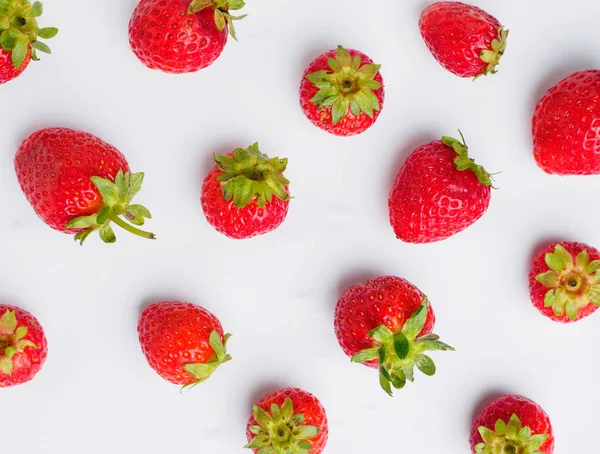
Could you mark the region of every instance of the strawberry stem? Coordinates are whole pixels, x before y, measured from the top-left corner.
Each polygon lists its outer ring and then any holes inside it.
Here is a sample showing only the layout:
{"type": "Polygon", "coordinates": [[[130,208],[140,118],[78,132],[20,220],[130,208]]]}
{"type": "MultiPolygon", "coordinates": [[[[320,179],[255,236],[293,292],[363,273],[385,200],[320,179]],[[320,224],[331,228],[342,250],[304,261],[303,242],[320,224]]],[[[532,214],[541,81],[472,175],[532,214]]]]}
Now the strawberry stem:
{"type": "Polygon", "coordinates": [[[156,239],[156,235],[150,232],[144,231],[133,226],[127,223],[117,216],[110,217],[115,224],[127,231],[141,237],[148,239],[156,239]]]}

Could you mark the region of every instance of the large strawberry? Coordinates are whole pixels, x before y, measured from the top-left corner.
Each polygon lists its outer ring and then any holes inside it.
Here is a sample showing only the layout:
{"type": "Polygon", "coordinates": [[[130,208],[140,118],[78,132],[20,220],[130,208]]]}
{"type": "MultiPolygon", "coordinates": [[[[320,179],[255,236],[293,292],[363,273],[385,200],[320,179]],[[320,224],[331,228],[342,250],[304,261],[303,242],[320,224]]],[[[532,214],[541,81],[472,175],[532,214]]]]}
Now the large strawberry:
{"type": "Polygon", "coordinates": [[[600,174],[600,101],[600,70],[588,70],[572,74],[547,91],[536,107],[532,123],[535,160],[540,168],[549,174],[568,175],[583,175],[600,174]]]}
{"type": "Polygon", "coordinates": [[[384,95],[383,79],[379,72],[381,65],[375,65],[371,59],[361,52],[353,49],[346,50],[342,46],[338,46],[337,50],[332,50],[319,56],[309,65],[304,74],[300,88],[300,101],[301,107],[308,119],[319,128],[338,136],[352,136],[363,132],[375,123],[383,107],[384,95]]]}
{"type": "Polygon", "coordinates": [[[468,148],[461,133],[462,142],[449,137],[443,137],[441,141],[435,141],[419,147],[409,156],[395,179],[388,201],[391,224],[398,238],[408,243],[428,243],[442,240],[452,236],[467,228],[481,218],[489,206],[491,195],[491,178],[484,168],[474,163],[468,154],[468,148]]]}
{"type": "Polygon", "coordinates": [[[31,59],[38,60],[37,51],[51,53],[49,47],[39,39],[51,39],[58,33],[58,29],[53,27],[39,28],[36,19],[42,14],[43,8],[39,0],[32,4],[27,0],[0,0],[0,85],[17,77],[27,68],[31,59]]]}
{"type": "Polygon", "coordinates": [[[482,75],[495,74],[497,65],[505,51],[508,32],[497,19],[481,9],[474,6],[460,2],[441,1],[434,3],[423,10],[419,23],[421,34],[427,46],[436,60],[447,70],[461,77],[476,78],[482,75]]]}
{"type": "Polygon", "coordinates": [[[141,0],[134,12],[129,23],[129,39],[132,50],[144,65],[152,69],[156,69],[169,73],[184,73],[195,72],[212,64],[223,52],[229,32],[237,41],[232,21],[241,19],[246,16],[233,16],[229,12],[242,9],[245,5],[245,0],[141,0]]]}
{"type": "Polygon", "coordinates": [[[470,438],[472,452],[478,454],[552,454],[554,450],[554,441],[553,430],[548,415],[540,406],[528,398],[517,395],[505,395],[495,400],[482,410],[473,422],[470,438]]]}
{"type": "Polygon", "coordinates": [[[22,384],[33,379],[41,369],[47,357],[47,341],[42,327],[36,318],[28,312],[17,307],[0,304],[0,388],[22,384]]]}
{"type": "Polygon", "coordinates": [[[392,395],[391,387],[402,389],[408,380],[414,381],[414,366],[429,377],[435,373],[436,367],[432,360],[425,352],[436,350],[455,350],[439,340],[439,336],[432,333],[435,322],[434,313],[427,299],[420,290],[402,278],[391,276],[383,276],[349,288],[339,298],[335,311],[335,332],[339,343],[346,354],[351,357],[353,362],[358,362],[372,368],[378,368],[380,385],[388,394],[392,395]]]}
{"type": "Polygon", "coordinates": [[[209,223],[219,232],[229,237],[237,239],[249,238],[269,232],[278,227],[285,219],[288,211],[290,196],[288,192],[289,181],[283,175],[288,159],[270,158],[260,152],[257,142],[246,149],[239,148],[226,155],[214,157],[216,165],[208,174],[202,186],[201,202],[204,213],[209,223]]]}
{"type": "Polygon", "coordinates": [[[63,128],[49,128],[36,131],[20,145],[15,157],[15,169],[21,189],[39,217],[52,228],[70,234],[75,234],[75,239],[81,243],[94,231],[98,231],[103,242],[114,243],[116,239],[111,223],[142,237],[154,239],[154,234],[139,229],[130,224],[141,225],[152,215],[144,206],[130,203],[141,187],[144,177],[143,173],[130,173],[126,159],[117,149],[89,133],[63,128]]]}
{"type": "Polygon", "coordinates": [[[321,454],[328,440],[328,424],[325,410],[317,398],[311,394],[298,388],[285,388],[268,394],[253,406],[253,413],[249,419],[246,430],[248,443],[245,447],[251,449],[258,454],[321,454]]]}

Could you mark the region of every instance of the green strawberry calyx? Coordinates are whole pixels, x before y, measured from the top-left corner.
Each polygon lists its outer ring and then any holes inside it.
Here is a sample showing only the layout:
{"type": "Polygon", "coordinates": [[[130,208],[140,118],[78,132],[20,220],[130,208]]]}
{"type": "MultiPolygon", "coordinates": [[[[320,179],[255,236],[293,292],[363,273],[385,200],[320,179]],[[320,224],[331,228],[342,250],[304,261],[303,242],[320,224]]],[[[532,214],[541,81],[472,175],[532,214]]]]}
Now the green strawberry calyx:
{"type": "Polygon", "coordinates": [[[138,229],[134,225],[142,226],[146,220],[152,217],[150,212],[146,207],[136,204],[131,204],[131,200],[140,191],[144,178],[144,173],[132,173],[119,170],[115,177],[114,182],[106,178],[95,176],[90,177],[92,182],[99,192],[103,200],[103,205],[99,212],[91,215],[77,217],[73,219],[65,226],[65,230],[71,229],[80,230],[75,236],[75,240],[82,244],[91,233],[98,231],[101,239],[106,243],[114,243],[117,239],[111,226],[111,222],[129,232],[141,237],[149,239],[156,239],[155,234],[138,229]]]}
{"type": "Polygon", "coordinates": [[[43,6],[38,0],[32,4],[27,0],[0,0],[0,46],[6,51],[11,53],[11,60],[16,69],[20,69],[24,62],[28,51],[31,45],[31,55],[33,60],[40,60],[37,56],[37,51],[50,54],[51,50],[46,44],[40,41],[40,39],[49,39],[54,37],[58,33],[58,29],[53,27],[39,28],[37,22],[37,17],[41,16],[43,10],[43,6]]]}
{"type": "Polygon", "coordinates": [[[447,351],[454,351],[454,348],[440,341],[439,335],[429,334],[418,337],[426,321],[429,310],[429,301],[425,297],[422,303],[406,322],[400,332],[394,333],[385,325],[381,325],[370,332],[368,336],[374,340],[374,346],[361,351],[352,357],[351,361],[361,363],[375,360],[379,360],[379,381],[382,388],[388,395],[392,396],[392,386],[397,389],[403,388],[407,381],[414,381],[414,369],[415,365],[423,374],[430,376],[435,374],[436,368],[432,359],[423,352],[436,350],[447,351]]]}
{"type": "Polygon", "coordinates": [[[27,335],[29,329],[25,326],[18,326],[15,311],[7,310],[0,318],[0,374],[12,375],[14,365],[13,358],[17,353],[23,352],[25,348],[30,347],[36,349],[40,348],[30,340],[24,339],[27,335]]]}
{"type": "Polygon", "coordinates": [[[331,109],[333,126],[338,123],[351,112],[354,116],[358,117],[363,113],[370,118],[374,118],[374,111],[380,111],[381,107],[378,98],[372,91],[381,88],[382,84],[374,79],[382,65],[370,64],[363,64],[360,56],[351,57],[342,46],[338,46],[336,57],[328,59],[328,64],[331,71],[326,70],[318,71],[310,74],[305,77],[320,90],[309,100],[319,108],[331,109]]]}
{"type": "Polygon", "coordinates": [[[498,30],[498,37],[491,42],[491,49],[483,49],[480,54],[480,59],[487,64],[487,65],[483,72],[475,77],[475,80],[482,75],[495,74],[499,71],[495,68],[499,65],[500,60],[506,49],[507,39],[510,31],[501,26],[498,30]]]}
{"type": "Polygon", "coordinates": [[[451,137],[445,136],[442,137],[442,142],[446,145],[451,147],[455,151],[457,155],[454,159],[455,168],[460,171],[464,171],[468,170],[474,173],[481,184],[485,186],[492,186],[492,174],[488,173],[482,166],[476,164],[473,159],[470,158],[468,154],[468,147],[461,131],[459,129],[459,133],[462,141],[456,139],[451,137]]]}
{"type": "Polygon", "coordinates": [[[245,6],[245,0],[192,0],[188,8],[188,14],[195,14],[207,8],[212,8],[214,11],[214,20],[218,30],[221,31],[227,28],[230,35],[237,41],[234,25],[234,21],[243,19],[247,16],[246,14],[239,16],[233,16],[228,12],[240,10],[245,6]]]}
{"type": "Polygon", "coordinates": [[[222,183],[222,191],[225,201],[233,200],[234,205],[238,208],[244,208],[254,200],[260,208],[265,208],[266,204],[272,202],[274,196],[283,201],[292,199],[287,189],[290,182],[283,175],[289,159],[270,158],[260,152],[258,142],[245,149],[239,148],[233,151],[232,155],[214,155],[215,164],[222,173],[216,179],[222,183]]]}
{"type": "Polygon", "coordinates": [[[561,316],[566,312],[570,320],[576,320],[579,310],[591,303],[600,307],[600,260],[595,260],[590,262],[588,253],[585,249],[578,254],[575,259],[571,255],[562,245],[556,244],[554,251],[545,255],[545,261],[550,270],[536,276],[536,280],[549,289],[545,295],[544,304],[547,308],[551,307],[556,316],[561,316]]]}
{"type": "Polygon", "coordinates": [[[231,334],[226,334],[223,341],[221,335],[214,329],[209,336],[209,343],[215,353],[215,358],[205,363],[188,363],[183,366],[185,370],[197,380],[190,384],[183,386],[182,389],[190,387],[192,388],[208,379],[220,365],[231,360],[233,358],[226,352],[226,346],[231,334]]]}
{"type": "Polygon", "coordinates": [[[542,446],[549,436],[548,434],[533,434],[532,430],[527,426],[523,427],[521,421],[514,413],[507,423],[501,419],[497,420],[495,424],[494,431],[484,426],[480,426],[478,430],[484,442],[476,445],[475,450],[477,454],[545,454],[537,449],[542,446]]]}
{"type": "Polygon", "coordinates": [[[281,408],[275,404],[271,404],[270,413],[255,404],[253,408],[253,415],[258,425],[251,425],[249,431],[256,436],[244,448],[253,449],[260,453],[279,454],[308,454],[313,447],[309,440],[317,436],[321,432],[318,427],[310,425],[304,425],[304,415],[300,413],[294,414],[293,404],[291,398],[286,398],[281,408]]]}

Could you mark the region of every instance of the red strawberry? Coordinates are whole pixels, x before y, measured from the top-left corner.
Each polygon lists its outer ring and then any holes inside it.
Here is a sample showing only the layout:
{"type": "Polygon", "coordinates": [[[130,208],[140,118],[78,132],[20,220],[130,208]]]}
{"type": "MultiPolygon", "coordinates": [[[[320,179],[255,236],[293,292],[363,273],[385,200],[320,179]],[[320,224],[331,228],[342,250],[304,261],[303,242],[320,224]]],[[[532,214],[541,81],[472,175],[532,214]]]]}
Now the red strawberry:
{"type": "Polygon", "coordinates": [[[441,141],[435,141],[417,148],[407,159],[396,178],[388,201],[391,224],[398,238],[408,243],[428,243],[442,240],[461,232],[481,218],[489,206],[491,194],[491,177],[481,166],[477,165],[468,157],[468,148],[461,133],[462,142],[449,137],[443,137],[441,141]]]}
{"type": "Polygon", "coordinates": [[[430,377],[436,370],[434,363],[424,352],[435,350],[447,351],[455,349],[440,341],[438,336],[432,333],[435,322],[435,315],[426,298],[420,290],[402,278],[391,276],[385,276],[372,279],[362,284],[351,287],[344,292],[337,303],[334,322],[337,339],[344,351],[352,360],[373,368],[378,368],[380,384],[388,394],[392,395],[391,386],[397,389],[403,388],[407,380],[414,381],[414,366],[430,377]]]}
{"type": "Polygon", "coordinates": [[[300,102],[302,110],[310,121],[321,129],[338,136],[352,136],[363,132],[375,123],[383,107],[384,95],[383,79],[379,71],[381,65],[375,65],[369,57],[359,51],[351,49],[345,50],[342,46],[338,46],[337,50],[332,50],[319,56],[309,65],[304,74],[300,88],[300,102]]]}
{"type": "Polygon", "coordinates": [[[0,305],[0,388],[22,384],[33,379],[41,369],[47,357],[47,342],[41,325],[33,315],[24,310],[14,306],[0,305]]]}
{"type": "Polygon", "coordinates": [[[259,151],[258,144],[254,143],[247,150],[239,148],[226,155],[214,157],[216,164],[205,179],[202,188],[201,202],[204,213],[209,223],[219,232],[229,237],[237,239],[249,238],[270,232],[280,226],[287,216],[290,197],[288,190],[289,181],[283,176],[288,160],[276,158],[270,159],[259,151]]]}
{"type": "Polygon", "coordinates": [[[233,16],[228,12],[242,9],[245,5],[245,0],[141,0],[131,18],[129,26],[129,39],[132,50],[145,66],[169,73],[184,73],[195,72],[210,65],[221,55],[227,41],[228,32],[236,40],[233,22],[246,16],[233,16]]]}
{"type": "Polygon", "coordinates": [[[563,242],[551,244],[537,255],[533,262],[529,276],[531,299],[534,305],[543,315],[557,322],[566,323],[577,321],[594,313],[600,305],[600,252],[594,248],[582,243],[563,242]]]}
{"type": "Polygon", "coordinates": [[[588,70],[575,73],[560,82],[548,91],[536,106],[533,122],[534,157],[539,167],[548,174],[569,175],[583,175],[600,174],[600,70],[588,70]]]}
{"type": "Polygon", "coordinates": [[[261,453],[282,454],[286,453],[305,454],[321,454],[328,440],[328,424],[325,411],[318,399],[309,393],[297,388],[286,388],[271,393],[263,397],[253,408],[253,413],[248,421],[246,433],[249,442],[245,447],[253,450],[254,453],[261,453]]]}
{"type": "Polygon", "coordinates": [[[28,0],[1,0],[0,8],[0,84],[6,83],[20,75],[27,67],[31,59],[38,60],[37,51],[51,53],[49,47],[38,39],[50,39],[58,33],[58,29],[52,27],[38,28],[37,19],[42,13],[43,9],[42,4],[37,1],[32,5],[28,0]]]}
{"type": "Polygon", "coordinates": [[[143,311],[138,322],[138,333],[142,350],[150,366],[163,378],[172,383],[186,386],[194,386],[207,380],[222,363],[229,361],[231,357],[226,351],[226,344],[231,334],[224,335],[222,327],[218,319],[206,309],[189,303],[168,301],[152,304],[143,311]]]}
{"type": "Polygon", "coordinates": [[[94,231],[98,231],[102,240],[108,243],[116,242],[111,222],[128,231],[145,238],[155,239],[152,233],[142,231],[127,223],[121,216],[134,225],[143,225],[146,218],[151,218],[150,212],[143,206],[129,203],[141,188],[144,177],[143,173],[131,174],[126,159],[117,149],[91,134],[64,128],[50,128],[35,132],[20,145],[15,157],[15,168],[21,189],[39,217],[52,228],[70,234],[75,234],[75,240],[82,242],[94,231]]]}
{"type": "Polygon", "coordinates": [[[459,2],[440,1],[433,4],[424,9],[421,15],[419,23],[421,34],[427,46],[437,61],[447,70],[461,77],[476,78],[482,75],[496,74],[496,67],[505,51],[507,38],[509,31],[504,29],[497,19],[477,7],[459,2]]]}
{"type": "Polygon", "coordinates": [[[525,454],[552,454],[554,450],[554,439],[552,427],[548,416],[540,406],[528,398],[517,395],[506,395],[497,399],[483,409],[475,419],[472,426],[470,440],[472,452],[479,454],[502,454],[506,453],[525,454]]]}

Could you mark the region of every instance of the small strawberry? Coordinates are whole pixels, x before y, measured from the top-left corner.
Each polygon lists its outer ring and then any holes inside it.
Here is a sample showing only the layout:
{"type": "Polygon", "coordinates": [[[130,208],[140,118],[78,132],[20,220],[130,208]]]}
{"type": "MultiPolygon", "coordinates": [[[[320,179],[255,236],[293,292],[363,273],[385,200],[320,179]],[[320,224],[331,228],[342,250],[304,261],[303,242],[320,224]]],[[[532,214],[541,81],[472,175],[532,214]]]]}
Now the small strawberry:
{"type": "Polygon", "coordinates": [[[287,216],[290,197],[288,190],[289,181],[283,175],[288,163],[288,159],[270,158],[260,152],[257,142],[246,149],[239,148],[224,156],[214,156],[216,165],[208,174],[202,186],[201,202],[204,213],[209,223],[219,232],[231,238],[238,239],[249,238],[270,232],[280,226],[287,216]]]}
{"type": "Polygon", "coordinates": [[[32,380],[41,369],[47,357],[47,342],[42,327],[36,318],[28,312],[20,308],[0,304],[0,388],[18,385],[32,380]]]}
{"type": "Polygon", "coordinates": [[[332,50],[319,56],[309,65],[304,74],[300,88],[300,102],[302,110],[312,123],[322,129],[332,134],[340,136],[352,136],[363,132],[375,123],[383,107],[384,97],[383,79],[379,72],[381,65],[375,65],[371,59],[361,52],[352,49],[346,50],[342,46],[338,46],[337,50],[332,50]]]}
{"type": "Polygon", "coordinates": [[[506,49],[506,42],[509,32],[495,18],[484,11],[474,6],[459,2],[442,1],[434,3],[423,10],[419,23],[421,34],[427,46],[434,57],[445,69],[461,77],[470,78],[477,78],[482,75],[495,74],[500,60],[506,49]]]}
{"type": "Polygon", "coordinates": [[[391,386],[397,389],[403,388],[407,380],[414,381],[414,366],[426,375],[431,376],[436,372],[435,363],[423,352],[436,350],[451,351],[455,349],[440,341],[438,336],[432,333],[435,322],[435,315],[426,298],[420,290],[402,278],[391,276],[386,276],[372,279],[362,284],[351,287],[344,292],[338,301],[335,312],[335,331],[339,344],[352,361],[362,363],[370,368],[379,368],[379,381],[382,388],[391,396],[391,386]]]}
{"type": "Polygon", "coordinates": [[[468,157],[468,148],[461,133],[462,142],[449,137],[443,137],[441,141],[435,141],[419,147],[409,156],[395,179],[388,202],[391,224],[398,238],[408,243],[428,243],[442,240],[461,232],[481,218],[489,206],[491,195],[491,177],[484,168],[476,164],[468,157]]]}
{"type": "Polygon", "coordinates": [[[42,5],[38,0],[32,4],[27,0],[0,0],[0,85],[17,77],[27,68],[31,59],[38,60],[37,51],[51,54],[50,48],[38,39],[49,39],[55,37],[59,30],[53,27],[39,28],[37,22],[37,17],[41,16],[43,9],[42,5]]]}
{"type": "Polygon", "coordinates": [[[577,321],[594,313],[600,305],[600,252],[594,248],[585,244],[572,242],[562,242],[549,245],[534,258],[529,277],[531,299],[534,305],[543,315],[557,322],[566,323],[577,321]]]}
{"type": "Polygon", "coordinates": [[[117,149],[91,134],[64,128],[49,128],[36,131],[20,145],[15,157],[15,169],[21,189],[39,217],[52,228],[70,234],[75,234],[75,240],[81,243],[94,231],[98,231],[102,240],[107,243],[114,243],[116,238],[111,226],[111,222],[128,231],[145,238],[154,239],[154,235],[136,228],[125,221],[142,226],[147,218],[152,218],[150,213],[143,205],[129,204],[141,187],[144,177],[143,173],[131,174],[126,159],[117,149]]]}
{"type": "Polygon", "coordinates": [[[206,309],[189,303],[168,301],[152,304],[143,311],[138,322],[138,334],[142,350],[150,366],[165,380],[185,387],[194,386],[207,380],[221,364],[231,360],[231,356],[226,351],[226,344],[231,334],[224,335],[222,327],[218,319],[206,309]]]}
{"type": "Polygon", "coordinates": [[[600,102],[600,70],[588,70],[575,73],[560,82],[548,91],[537,104],[532,123],[534,150],[534,156],[538,166],[546,173],[562,175],[585,175],[600,174],[600,102]]]}
{"type": "Polygon", "coordinates": [[[141,0],[134,12],[129,23],[129,39],[132,50],[144,65],[152,69],[156,69],[169,73],[186,73],[195,72],[212,64],[223,52],[229,33],[237,41],[233,21],[242,19],[247,16],[233,16],[228,12],[242,9],[245,5],[245,0],[141,0]]]}
{"type": "Polygon", "coordinates": [[[540,406],[526,397],[515,395],[506,395],[497,399],[483,409],[475,419],[472,426],[470,440],[472,452],[478,454],[552,454],[554,450],[554,439],[552,427],[548,416],[540,406]]]}
{"type": "Polygon", "coordinates": [[[271,393],[263,397],[258,403],[253,406],[253,413],[248,421],[246,433],[249,443],[244,447],[251,449],[257,454],[286,454],[290,453],[299,454],[321,454],[326,444],[328,437],[328,424],[325,411],[318,399],[309,393],[297,388],[286,388],[271,393]]]}

